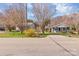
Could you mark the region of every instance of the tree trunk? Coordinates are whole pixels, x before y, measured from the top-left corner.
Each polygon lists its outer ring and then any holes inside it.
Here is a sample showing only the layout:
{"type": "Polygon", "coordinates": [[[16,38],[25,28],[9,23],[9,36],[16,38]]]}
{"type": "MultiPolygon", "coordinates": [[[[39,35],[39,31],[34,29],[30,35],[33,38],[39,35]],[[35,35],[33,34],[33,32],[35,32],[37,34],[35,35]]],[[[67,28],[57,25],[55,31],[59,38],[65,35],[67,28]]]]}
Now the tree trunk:
{"type": "Polygon", "coordinates": [[[23,34],[23,31],[21,31],[21,34],[23,34]]]}
{"type": "Polygon", "coordinates": [[[7,28],[11,33],[12,29],[11,27],[7,27],[7,28]]]}
{"type": "Polygon", "coordinates": [[[44,25],[41,29],[42,29],[42,33],[44,34],[45,29],[44,25]]]}
{"type": "Polygon", "coordinates": [[[24,29],[20,29],[21,33],[22,35],[24,30],[24,29]]]}
{"type": "Polygon", "coordinates": [[[42,32],[44,35],[44,30],[42,28],[42,32]]]}
{"type": "Polygon", "coordinates": [[[21,34],[23,34],[23,32],[25,29],[25,27],[23,26],[18,26],[20,30],[21,34]]]}
{"type": "Polygon", "coordinates": [[[9,29],[10,33],[12,30],[13,29],[9,29]]]}
{"type": "Polygon", "coordinates": [[[51,28],[50,27],[49,32],[51,32],[51,28]]]}

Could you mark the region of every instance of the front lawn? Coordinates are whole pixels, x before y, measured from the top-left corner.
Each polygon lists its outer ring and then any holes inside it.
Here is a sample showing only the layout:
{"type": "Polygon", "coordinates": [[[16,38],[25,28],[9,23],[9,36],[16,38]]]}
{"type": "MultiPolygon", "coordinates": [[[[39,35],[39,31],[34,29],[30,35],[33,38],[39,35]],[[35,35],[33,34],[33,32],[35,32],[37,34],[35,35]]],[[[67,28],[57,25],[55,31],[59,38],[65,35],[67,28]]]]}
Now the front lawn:
{"type": "Polygon", "coordinates": [[[67,32],[59,32],[55,33],[51,32],[47,32],[43,33],[39,33],[42,35],[47,35],[45,36],[50,35],[69,35],[69,33],[67,32]]]}
{"type": "Polygon", "coordinates": [[[20,33],[21,32],[3,32],[5,33],[0,33],[0,36],[1,38],[6,37],[12,37],[10,38],[15,37],[25,37],[25,35],[20,33]]]}
{"type": "MultiPolygon", "coordinates": [[[[22,32],[2,32],[4,33],[0,33],[0,37],[3,38],[18,38],[27,37],[29,37],[23,34],[20,33],[22,32]]],[[[40,33],[38,37],[38,38],[43,37],[47,37],[49,35],[61,35],[71,37],[78,37],[79,39],[79,35],[77,34],[71,34],[67,32],[62,32],[54,33],[50,32],[46,32],[44,33],[40,33]]]]}
{"type": "MultiPolygon", "coordinates": [[[[24,38],[24,37],[38,37],[38,38],[46,37],[46,35],[42,35],[42,34],[36,35],[36,36],[30,36],[30,34],[33,34],[33,33],[31,33],[29,34],[28,32],[25,34],[24,33],[22,34],[21,32],[15,32],[15,31],[14,32],[3,32],[3,33],[0,33],[0,38],[24,38]]],[[[35,35],[35,34],[34,35],[35,35]]]]}

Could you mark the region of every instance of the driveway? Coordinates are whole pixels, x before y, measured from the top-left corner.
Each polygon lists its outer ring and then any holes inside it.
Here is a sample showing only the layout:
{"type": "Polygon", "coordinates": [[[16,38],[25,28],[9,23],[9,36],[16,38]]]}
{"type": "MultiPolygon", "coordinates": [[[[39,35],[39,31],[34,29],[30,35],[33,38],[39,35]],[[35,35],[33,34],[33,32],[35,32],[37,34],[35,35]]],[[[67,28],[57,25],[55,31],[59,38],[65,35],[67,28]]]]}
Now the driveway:
{"type": "Polygon", "coordinates": [[[50,39],[62,48],[67,52],[73,56],[79,56],[79,38],[68,37],[64,36],[56,35],[52,35],[54,36],[49,36],[50,39]]]}
{"type": "Polygon", "coordinates": [[[0,55],[3,56],[69,56],[73,55],[71,56],[79,55],[79,50],[78,52],[79,49],[78,44],[79,46],[79,42],[78,38],[71,38],[63,36],[57,35],[51,35],[53,36],[49,36],[45,38],[0,38],[0,55]]]}

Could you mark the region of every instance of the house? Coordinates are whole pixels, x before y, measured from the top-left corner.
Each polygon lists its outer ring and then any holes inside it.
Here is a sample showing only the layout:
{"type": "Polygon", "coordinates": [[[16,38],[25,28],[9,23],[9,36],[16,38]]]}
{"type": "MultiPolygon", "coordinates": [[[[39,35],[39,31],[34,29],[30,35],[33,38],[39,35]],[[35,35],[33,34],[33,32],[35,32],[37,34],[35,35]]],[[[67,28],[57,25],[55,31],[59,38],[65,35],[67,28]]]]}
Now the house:
{"type": "Polygon", "coordinates": [[[61,23],[61,24],[54,25],[50,25],[49,27],[49,25],[45,27],[46,31],[50,31],[51,28],[51,32],[55,32],[53,33],[60,32],[68,32],[70,29],[70,27],[66,24],[61,23]]]}
{"type": "Polygon", "coordinates": [[[5,31],[5,26],[0,24],[0,31],[5,31]]]}
{"type": "Polygon", "coordinates": [[[6,28],[3,22],[0,22],[0,31],[5,31],[6,28]]]}
{"type": "Polygon", "coordinates": [[[68,32],[70,28],[68,25],[64,24],[59,24],[52,26],[51,29],[52,32],[68,32]]]}
{"type": "Polygon", "coordinates": [[[28,22],[26,26],[28,28],[35,28],[34,24],[32,22],[28,22]]]}

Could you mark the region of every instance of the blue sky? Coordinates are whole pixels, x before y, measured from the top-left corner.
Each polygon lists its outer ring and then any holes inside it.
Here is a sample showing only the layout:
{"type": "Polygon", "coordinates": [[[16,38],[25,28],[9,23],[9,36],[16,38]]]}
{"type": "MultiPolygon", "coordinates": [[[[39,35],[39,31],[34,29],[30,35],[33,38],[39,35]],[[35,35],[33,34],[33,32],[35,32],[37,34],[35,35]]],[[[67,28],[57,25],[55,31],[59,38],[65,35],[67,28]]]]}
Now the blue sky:
{"type": "MultiPolygon", "coordinates": [[[[52,4],[51,8],[53,8],[53,6],[55,6],[54,9],[55,7],[56,11],[54,15],[54,17],[61,16],[74,13],[78,13],[79,11],[79,3],[50,3],[52,4]]],[[[28,11],[27,15],[28,13],[28,18],[31,19],[35,19],[33,14],[32,11],[32,6],[29,2],[28,7],[28,11]]],[[[0,3],[0,12],[3,12],[4,9],[5,11],[6,7],[7,9],[9,5],[10,5],[12,4],[4,3],[0,3]]]]}
{"type": "MultiPolygon", "coordinates": [[[[51,8],[54,8],[52,6],[55,6],[56,11],[54,15],[54,17],[66,15],[74,13],[78,13],[79,11],[79,3],[51,3],[52,5],[51,8]]],[[[34,16],[32,12],[32,8],[31,4],[28,4],[28,18],[30,19],[34,19],[34,16]]]]}

